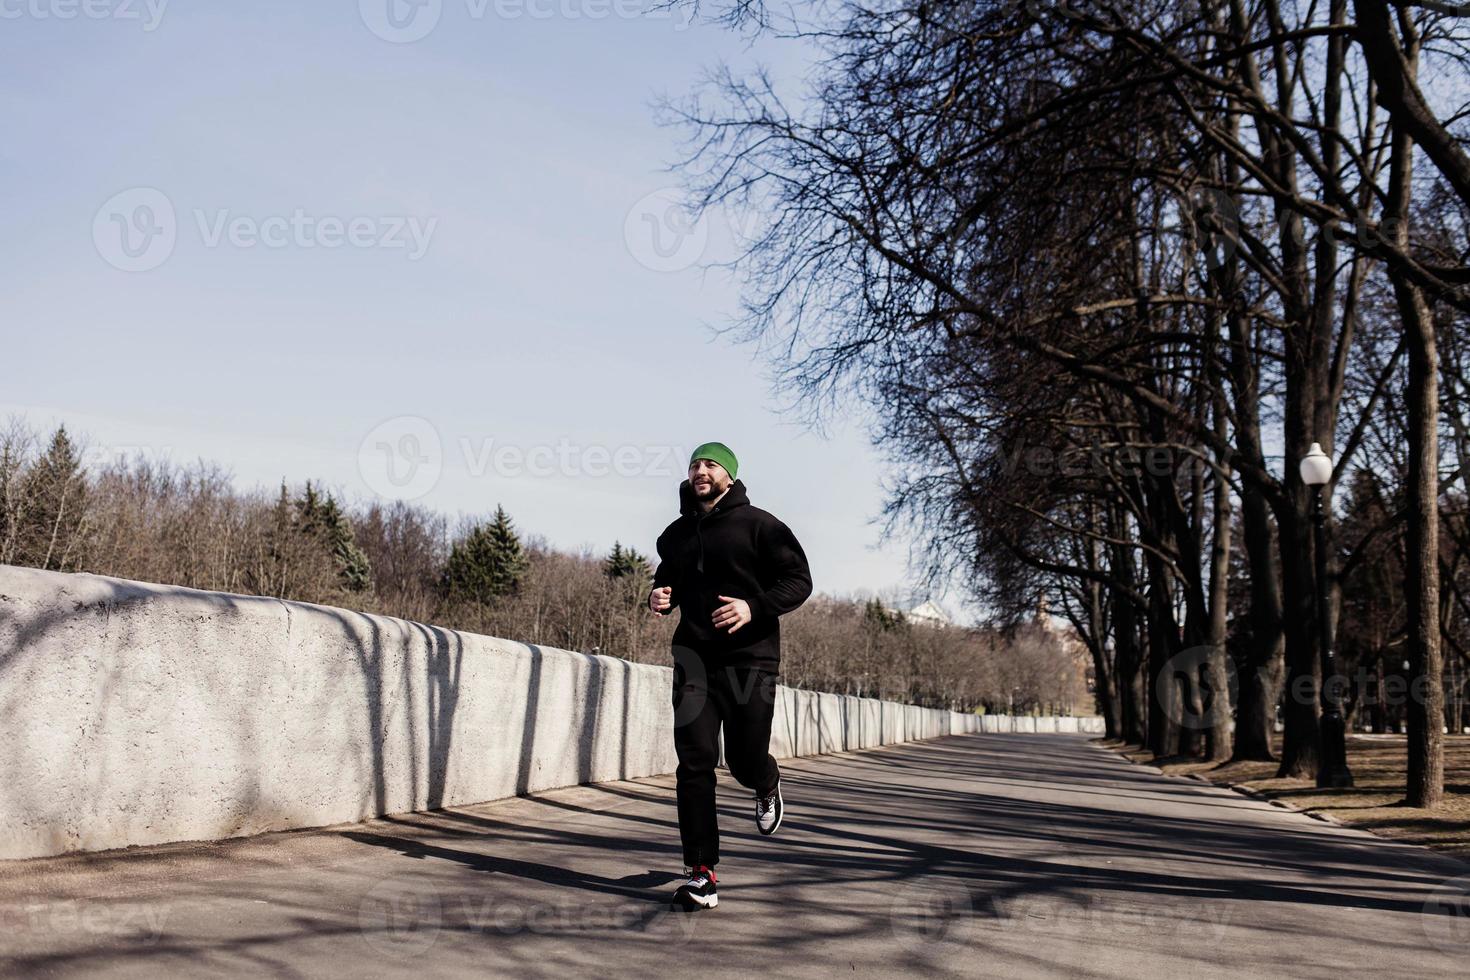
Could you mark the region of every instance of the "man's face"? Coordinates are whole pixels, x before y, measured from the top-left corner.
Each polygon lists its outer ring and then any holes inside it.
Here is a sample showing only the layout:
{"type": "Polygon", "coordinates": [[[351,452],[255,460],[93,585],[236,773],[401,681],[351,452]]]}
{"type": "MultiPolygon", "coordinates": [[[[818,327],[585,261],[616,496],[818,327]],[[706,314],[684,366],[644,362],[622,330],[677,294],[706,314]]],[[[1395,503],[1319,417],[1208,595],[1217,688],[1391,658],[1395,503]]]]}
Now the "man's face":
{"type": "Polygon", "coordinates": [[[696,459],[690,465],[688,472],[690,485],[697,499],[709,499],[717,497],[727,489],[732,481],[728,473],[723,466],[710,460],[696,459]]]}

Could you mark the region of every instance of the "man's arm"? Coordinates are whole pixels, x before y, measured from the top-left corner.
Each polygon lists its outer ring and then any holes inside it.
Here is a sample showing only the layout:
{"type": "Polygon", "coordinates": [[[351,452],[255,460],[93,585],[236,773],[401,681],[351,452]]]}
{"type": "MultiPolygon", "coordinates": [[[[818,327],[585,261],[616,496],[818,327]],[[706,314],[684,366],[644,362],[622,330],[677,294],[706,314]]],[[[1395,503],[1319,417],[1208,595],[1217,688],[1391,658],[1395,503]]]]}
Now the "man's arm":
{"type": "Polygon", "coordinates": [[[813,586],[806,556],[796,537],[784,523],[776,521],[773,527],[766,529],[761,539],[762,559],[774,573],[775,583],[762,593],[747,600],[753,617],[784,615],[799,607],[812,593],[813,586]]]}
{"type": "MultiPolygon", "coordinates": [[[[672,586],[673,566],[664,556],[664,539],[662,534],[656,543],[656,550],[660,559],[654,574],[653,582],[649,592],[645,597],[645,606],[650,606],[652,594],[656,589],[672,586]]],[[[678,606],[679,600],[677,593],[671,592],[669,599],[670,603],[668,610],[670,612],[678,606]]]]}

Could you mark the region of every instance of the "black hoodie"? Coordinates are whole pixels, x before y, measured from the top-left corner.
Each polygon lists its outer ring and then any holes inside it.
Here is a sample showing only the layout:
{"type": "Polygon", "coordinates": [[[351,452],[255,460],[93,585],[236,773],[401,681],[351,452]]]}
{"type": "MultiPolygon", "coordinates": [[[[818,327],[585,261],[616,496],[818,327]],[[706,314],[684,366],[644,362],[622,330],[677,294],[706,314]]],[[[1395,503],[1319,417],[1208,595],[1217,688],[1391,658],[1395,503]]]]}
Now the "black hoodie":
{"type": "Polygon", "coordinates": [[[750,664],[779,673],[780,634],[778,617],[799,607],[813,591],[805,552],[789,528],[772,514],[750,504],[743,483],[737,478],[709,513],[701,515],[688,479],[679,484],[680,517],[668,526],[656,542],[659,561],[652,588],[672,587],[671,602],[682,614],[671,642],[692,649],[713,664],[750,664]],[[746,600],[753,620],[731,633],[712,625],[713,610],[724,604],[719,595],[746,600]]]}

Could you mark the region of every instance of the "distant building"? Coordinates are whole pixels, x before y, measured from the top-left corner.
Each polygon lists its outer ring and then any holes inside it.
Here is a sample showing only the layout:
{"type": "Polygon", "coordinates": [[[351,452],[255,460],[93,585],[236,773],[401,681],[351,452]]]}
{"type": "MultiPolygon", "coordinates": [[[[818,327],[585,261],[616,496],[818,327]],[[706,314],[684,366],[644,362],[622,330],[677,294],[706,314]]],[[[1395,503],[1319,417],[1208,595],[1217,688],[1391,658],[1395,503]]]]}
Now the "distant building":
{"type": "Polygon", "coordinates": [[[914,624],[938,628],[946,628],[954,625],[953,621],[938,604],[931,600],[927,600],[906,611],[884,607],[884,612],[893,617],[901,617],[914,624]]]}
{"type": "Polygon", "coordinates": [[[937,627],[945,627],[952,626],[953,622],[940,606],[931,600],[927,600],[916,606],[905,614],[910,621],[925,625],[937,627]]]}

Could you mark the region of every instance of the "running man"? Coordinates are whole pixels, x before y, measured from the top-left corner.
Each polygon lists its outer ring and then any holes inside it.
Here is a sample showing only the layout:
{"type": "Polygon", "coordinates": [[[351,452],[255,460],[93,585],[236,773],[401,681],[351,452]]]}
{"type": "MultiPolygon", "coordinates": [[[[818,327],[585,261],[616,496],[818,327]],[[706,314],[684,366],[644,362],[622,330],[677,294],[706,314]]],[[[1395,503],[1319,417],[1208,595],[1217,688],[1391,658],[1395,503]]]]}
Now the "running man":
{"type": "Polygon", "coordinates": [[[775,834],[783,815],[779,766],[768,750],[780,663],[779,617],[799,607],[813,591],[806,555],[790,529],[773,515],[750,504],[743,483],[737,479],[736,455],[722,443],[705,443],[692,453],[687,478],[679,487],[680,515],[656,541],[659,560],[647,604],[654,613],[667,616],[677,605],[682,614],[672,639],[674,662],[673,690],[677,806],[686,876],[674,893],[672,905],[692,912],[717,906],[715,865],[719,862],[719,836],[716,815],[716,771],[720,729],[723,724],[726,762],[734,779],[754,792],[756,825],[761,835],[775,834]]]}

